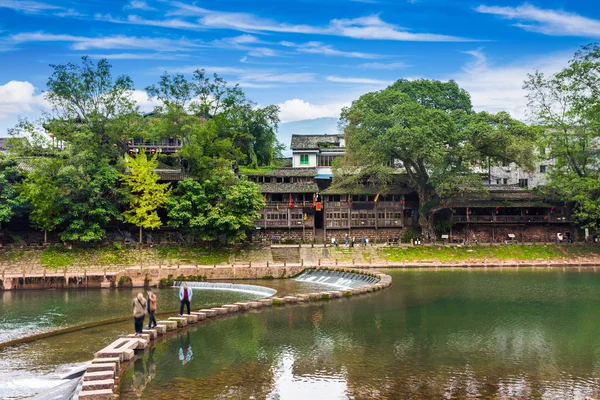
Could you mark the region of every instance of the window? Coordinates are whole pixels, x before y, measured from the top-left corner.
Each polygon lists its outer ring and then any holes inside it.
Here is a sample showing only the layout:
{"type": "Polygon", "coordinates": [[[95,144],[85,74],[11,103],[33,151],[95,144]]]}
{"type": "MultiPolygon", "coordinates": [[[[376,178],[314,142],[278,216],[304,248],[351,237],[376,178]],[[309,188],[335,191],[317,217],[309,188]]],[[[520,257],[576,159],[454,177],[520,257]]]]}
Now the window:
{"type": "Polygon", "coordinates": [[[501,184],[501,179],[496,179],[496,184],[499,185],[501,184]]]}
{"type": "Polygon", "coordinates": [[[333,166],[332,165],[334,160],[340,156],[334,155],[320,155],[318,158],[318,166],[325,167],[333,166]]]}
{"type": "Polygon", "coordinates": [[[526,179],[519,179],[519,187],[523,188],[527,188],[528,186],[528,180],[526,179]]]}
{"type": "Polygon", "coordinates": [[[540,173],[545,173],[546,171],[546,165],[540,165],[540,173]]]}
{"type": "Polygon", "coordinates": [[[308,154],[301,154],[300,157],[300,164],[303,165],[308,165],[309,163],[309,158],[308,154]]]}
{"type": "Polygon", "coordinates": [[[508,184],[508,179],[506,178],[503,179],[503,184],[506,185],[508,184]]]}

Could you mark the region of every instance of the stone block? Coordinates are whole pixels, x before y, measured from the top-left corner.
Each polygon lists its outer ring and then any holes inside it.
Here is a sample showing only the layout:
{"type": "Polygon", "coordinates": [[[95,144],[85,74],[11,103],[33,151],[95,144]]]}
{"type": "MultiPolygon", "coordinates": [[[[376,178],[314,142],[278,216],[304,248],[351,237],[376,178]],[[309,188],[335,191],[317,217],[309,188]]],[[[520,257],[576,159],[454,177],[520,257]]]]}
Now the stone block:
{"type": "Polygon", "coordinates": [[[187,318],[187,323],[189,324],[193,324],[197,322],[198,321],[198,317],[195,315],[191,313],[189,314],[184,314],[183,317],[186,318],[187,318]]]}
{"type": "Polygon", "coordinates": [[[167,329],[167,325],[159,324],[152,329],[156,330],[158,336],[160,336],[166,334],[167,329]]]}
{"type": "Polygon", "coordinates": [[[114,379],[106,379],[102,380],[96,380],[86,381],[82,382],[82,391],[92,391],[97,390],[108,389],[112,391],[114,388],[115,383],[114,379]]]}
{"type": "Polygon", "coordinates": [[[113,373],[114,374],[117,369],[115,363],[92,363],[86,367],[86,371],[88,372],[92,372],[109,371],[113,373]]]}
{"type": "Polygon", "coordinates": [[[191,314],[195,315],[197,317],[197,321],[201,321],[206,319],[207,318],[207,314],[203,312],[192,312],[191,314]]]}
{"type": "Polygon", "coordinates": [[[228,313],[228,309],[223,307],[217,307],[213,308],[217,313],[217,315],[223,315],[228,313]]]}
{"type": "Polygon", "coordinates": [[[321,293],[309,293],[308,295],[310,300],[316,301],[321,299],[321,293]]]}
{"type": "Polygon", "coordinates": [[[170,317],[169,320],[174,321],[177,323],[177,327],[180,328],[187,326],[187,318],[181,317],[170,317]]]}
{"type": "Polygon", "coordinates": [[[288,303],[297,303],[298,299],[294,296],[285,296],[284,298],[287,304],[288,303]]]}
{"type": "Polygon", "coordinates": [[[241,311],[245,311],[249,310],[250,306],[250,303],[248,302],[238,302],[234,304],[239,306],[241,311]]]}
{"type": "Polygon", "coordinates": [[[257,301],[261,303],[262,303],[263,306],[271,306],[272,304],[272,298],[264,298],[266,299],[261,299],[257,301]]]}
{"type": "Polygon", "coordinates": [[[101,364],[106,363],[114,363],[116,367],[116,370],[119,370],[120,366],[120,357],[103,357],[101,358],[94,358],[91,362],[92,364],[101,363],[101,364]]]}
{"type": "Polygon", "coordinates": [[[309,296],[306,294],[300,294],[296,296],[298,302],[305,302],[309,301],[309,296]]]}
{"type": "Polygon", "coordinates": [[[79,394],[79,399],[90,400],[114,400],[115,396],[113,390],[107,389],[100,389],[102,390],[81,391],[79,394]]]}
{"type": "Polygon", "coordinates": [[[360,295],[362,293],[360,289],[358,288],[354,289],[352,289],[351,292],[353,296],[360,295]]]}
{"type": "Polygon", "coordinates": [[[142,331],[144,335],[145,334],[149,335],[149,339],[152,340],[154,340],[158,335],[158,333],[156,329],[145,329],[142,331]]]}
{"type": "Polygon", "coordinates": [[[86,372],[83,376],[83,381],[87,381],[102,380],[114,379],[114,373],[109,371],[101,371],[99,372],[86,372]]]}
{"type": "Polygon", "coordinates": [[[218,314],[216,310],[212,309],[202,309],[198,311],[204,313],[205,313],[208,319],[209,318],[214,317],[218,314]]]}
{"type": "Polygon", "coordinates": [[[280,306],[285,304],[286,302],[287,301],[283,298],[278,297],[274,297],[273,299],[272,297],[272,304],[275,305],[280,306]]]}
{"type": "Polygon", "coordinates": [[[248,303],[250,308],[254,309],[261,308],[263,307],[263,303],[262,303],[259,301],[253,301],[248,303]]]}
{"type": "Polygon", "coordinates": [[[161,321],[157,321],[158,325],[164,325],[168,331],[176,330],[178,326],[178,325],[177,321],[169,320],[165,320],[161,321]]]}
{"type": "Polygon", "coordinates": [[[340,291],[330,291],[329,294],[330,294],[330,298],[338,298],[342,297],[342,292],[340,291]]]}
{"type": "Polygon", "coordinates": [[[146,334],[142,333],[143,334],[131,334],[127,335],[127,338],[136,339],[142,339],[146,341],[150,341],[150,334],[146,334]]]}
{"type": "Polygon", "coordinates": [[[240,307],[237,305],[229,304],[223,305],[224,308],[227,308],[229,313],[231,313],[238,312],[240,307]]]}

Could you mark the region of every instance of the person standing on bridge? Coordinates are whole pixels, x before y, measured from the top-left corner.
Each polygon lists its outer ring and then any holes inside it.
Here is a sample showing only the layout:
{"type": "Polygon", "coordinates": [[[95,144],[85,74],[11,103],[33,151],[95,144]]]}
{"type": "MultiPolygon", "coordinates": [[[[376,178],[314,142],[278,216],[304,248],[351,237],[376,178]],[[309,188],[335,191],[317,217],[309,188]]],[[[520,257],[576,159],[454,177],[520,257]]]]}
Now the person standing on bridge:
{"type": "Polygon", "coordinates": [[[133,314],[134,318],[135,334],[137,335],[142,333],[146,308],[147,304],[144,298],[142,293],[138,293],[137,297],[133,301],[133,314]]]}
{"type": "Polygon", "coordinates": [[[187,313],[189,316],[190,312],[190,305],[192,298],[192,289],[188,288],[187,284],[184,283],[179,292],[180,304],[180,311],[179,315],[181,316],[183,315],[184,305],[187,307],[187,313]]]}
{"type": "Polygon", "coordinates": [[[154,315],[157,308],[157,303],[156,295],[153,293],[151,288],[149,288],[147,292],[147,302],[149,318],[148,329],[152,329],[152,328],[156,327],[157,323],[154,315]]]}

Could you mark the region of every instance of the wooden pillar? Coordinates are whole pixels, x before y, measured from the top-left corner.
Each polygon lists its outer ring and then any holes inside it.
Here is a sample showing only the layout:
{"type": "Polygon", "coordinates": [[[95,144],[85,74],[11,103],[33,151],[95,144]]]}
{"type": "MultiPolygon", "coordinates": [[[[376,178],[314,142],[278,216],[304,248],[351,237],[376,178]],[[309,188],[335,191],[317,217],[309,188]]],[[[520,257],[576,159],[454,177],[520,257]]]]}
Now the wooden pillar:
{"type": "Polygon", "coordinates": [[[470,213],[469,207],[466,207],[466,221],[469,222],[470,220],[470,215],[469,211],[470,213]]]}

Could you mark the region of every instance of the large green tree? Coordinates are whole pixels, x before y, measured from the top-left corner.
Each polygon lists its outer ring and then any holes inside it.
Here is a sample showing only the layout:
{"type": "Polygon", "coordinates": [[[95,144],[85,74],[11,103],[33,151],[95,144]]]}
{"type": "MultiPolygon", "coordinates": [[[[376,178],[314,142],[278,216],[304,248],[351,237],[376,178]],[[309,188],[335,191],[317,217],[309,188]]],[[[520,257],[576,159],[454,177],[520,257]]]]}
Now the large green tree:
{"type": "Polygon", "coordinates": [[[48,157],[39,157],[29,164],[29,169],[26,174],[26,177],[19,187],[20,196],[30,205],[29,219],[36,227],[44,232],[44,243],[47,243],[47,231],[53,231],[59,226],[62,221],[63,207],[65,201],[63,193],[63,189],[58,179],[59,174],[65,162],[60,158],[48,157]]]}
{"type": "Polygon", "coordinates": [[[0,154],[0,227],[4,224],[9,222],[13,217],[18,215],[26,208],[26,203],[18,195],[17,185],[23,178],[21,173],[18,168],[18,164],[16,160],[0,154]]]}
{"type": "Polygon", "coordinates": [[[232,243],[244,239],[247,231],[253,229],[255,221],[260,217],[258,211],[264,207],[264,200],[256,184],[234,176],[230,171],[214,174],[210,179],[201,182],[190,179],[180,181],[167,203],[166,207],[168,211],[169,225],[180,229],[204,241],[224,241],[232,243]]]}
{"type": "Polygon", "coordinates": [[[167,200],[170,194],[169,183],[163,184],[158,183],[160,178],[156,172],[154,172],[158,165],[156,158],[156,153],[150,160],[143,151],[133,157],[125,156],[127,171],[121,177],[122,182],[128,187],[131,193],[129,200],[128,209],[122,214],[125,221],[139,227],[139,242],[142,243],[142,229],[157,229],[162,226],[162,222],[156,211],[163,206],[167,200]]]}
{"type": "Polygon", "coordinates": [[[582,47],[564,69],[555,74],[547,76],[538,71],[528,75],[523,87],[527,90],[528,105],[531,117],[543,128],[540,137],[539,146],[544,152],[544,156],[554,161],[549,170],[550,181],[546,189],[566,201],[575,201],[575,217],[582,226],[596,229],[600,228],[600,157],[599,153],[600,135],[600,45],[588,45],[582,47]]]}
{"type": "Polygon", "coordinates": [[[187,170],[202,179],[208,178],[214,169],[238,165],[271,165],[280,154],[282,147],[277,140],[276,133],[279,121],[279,108],[275,106],[258,107],[246,98],[244,93],[238,85],[231,86],[216,74],[211,77],[206,74],[204,70],[196,70],[190,79],[181,74],[164,74],[158,84],[150,86],[146,89],[150,95],[160,100],[163,104],[155,109],[154,118],[150,119],[152,138],[157,139],[165,137],[178,137],[184,145],[181,152],[183,165],[187,170]]]}
{"type": "Polygon", "coordinates": [[[426,80],[399,80],[384,90],[365,94],[342,111],[341,118],[347,145],[345,167],[335,173],[334,185],[344,187],[367,185],[377,185],[383,191],[389,190],[393,168],[386,167],[391,161],[400,162],[408,179],[409,186],[416,188],[420,201],[419,222],[425,236],[434,237],[433,217],[436,212],[450,206],[453,198],[470,193],[483,191],[481,173],[485,162],[515,162],[522,166],[531,166],[533,133],[526,125],[510,118],[507,113],[492,114],[473,111],[469,94],[453,81],[445,82],[426,80]]]}

